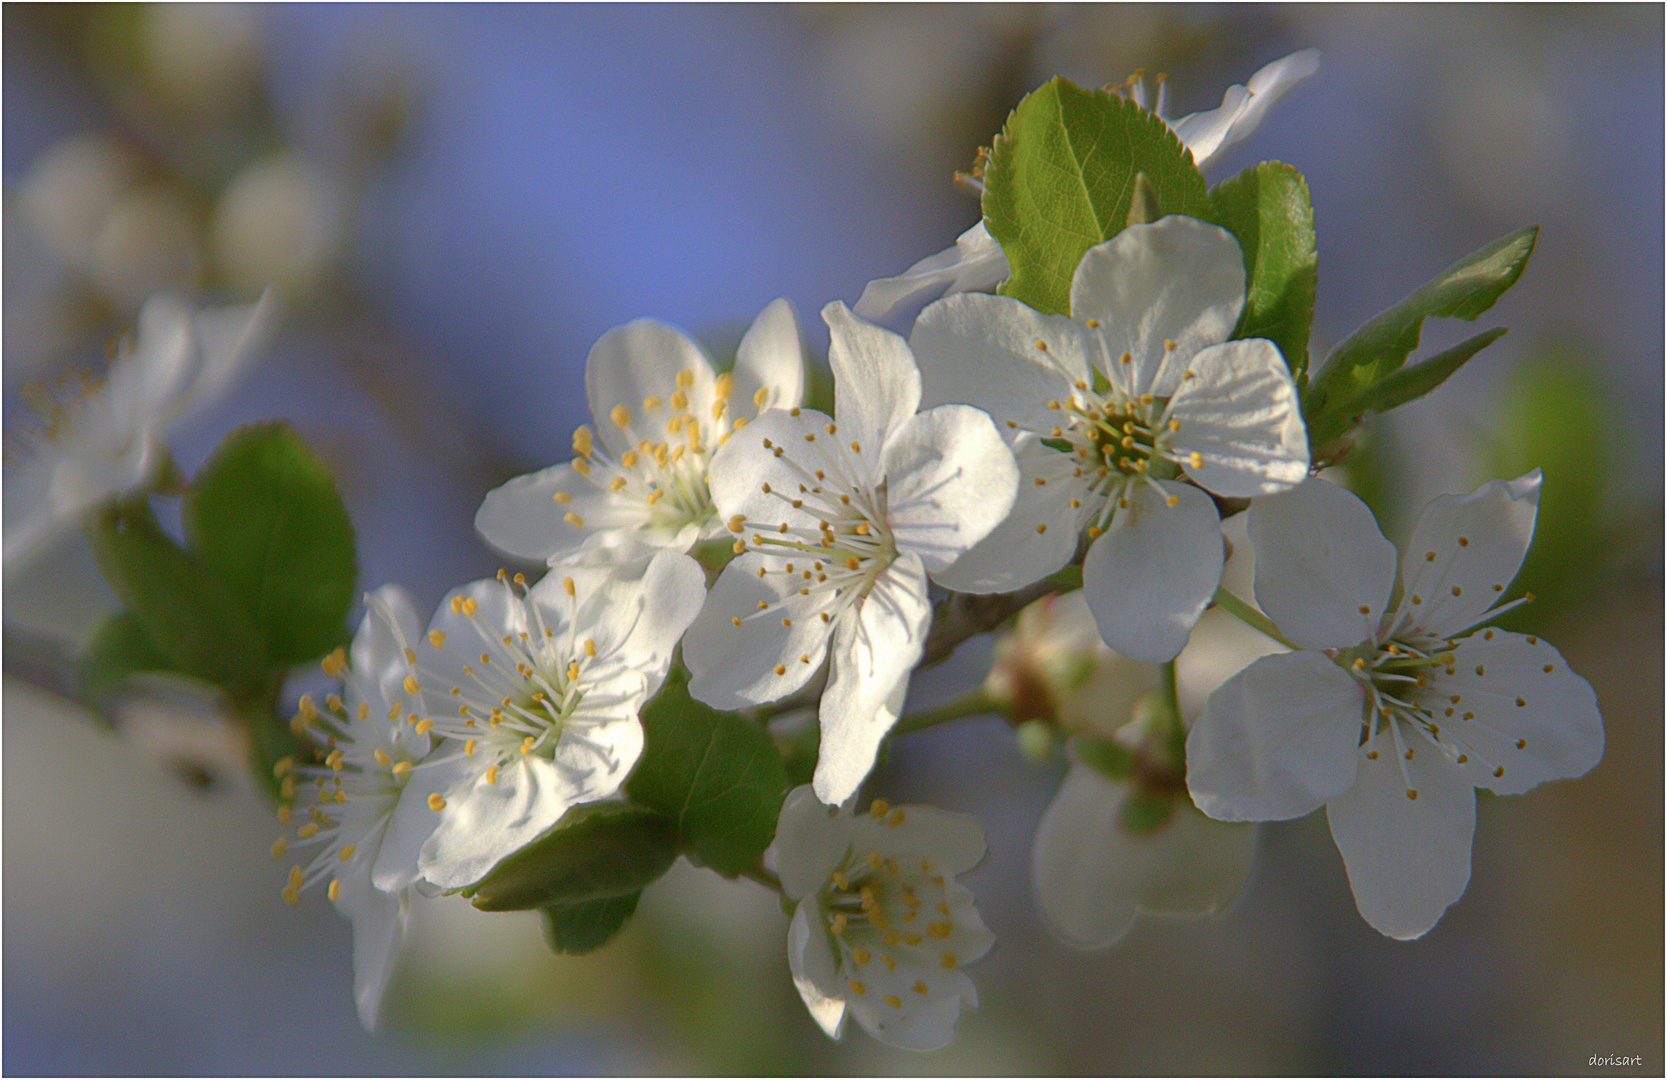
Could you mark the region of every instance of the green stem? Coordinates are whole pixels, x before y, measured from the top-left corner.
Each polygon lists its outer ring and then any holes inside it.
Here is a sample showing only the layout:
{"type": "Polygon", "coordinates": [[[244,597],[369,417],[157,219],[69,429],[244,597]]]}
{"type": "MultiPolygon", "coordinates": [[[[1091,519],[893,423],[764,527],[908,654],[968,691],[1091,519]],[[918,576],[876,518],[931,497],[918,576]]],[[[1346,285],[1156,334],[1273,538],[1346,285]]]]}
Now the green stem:
{"type": "Polygon", "coordinates": [[[894,733],[919,730],[968,716],[998,711],[995,701],[980,688],[941,706],[903,716],[893,728],[894,733]]]}
{"type": "Polygon", "coordinates": [[[1224,609],[1254,629],[1292,650],[1299,648],[1286,638],[1271,620],[1223,586],[1217,589],[1212,600],[1213,604],[1224,609]]]}

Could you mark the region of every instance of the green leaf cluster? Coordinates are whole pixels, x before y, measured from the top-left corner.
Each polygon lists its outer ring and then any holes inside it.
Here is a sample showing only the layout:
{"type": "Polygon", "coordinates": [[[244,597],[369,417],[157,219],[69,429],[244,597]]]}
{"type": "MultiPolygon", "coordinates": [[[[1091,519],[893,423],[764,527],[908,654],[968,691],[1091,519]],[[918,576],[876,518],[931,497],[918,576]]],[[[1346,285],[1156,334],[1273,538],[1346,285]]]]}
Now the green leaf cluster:
{"type": "Polygon", "coordinates": [[[1232,232],[1240,243],[1246,267],[1246,299],[1234,338],[1265,338],[1275,342],[1300,387],[1306,379],[1308,344],[1317,290],[1317,253],[1313,211],[1306,181],[1298,170],[1282,163],[1265,162],[1217,185],[1210,193],[1210,221],[1232,232]]]}
{"type": "Polygon", "coordinates": [[[185,675],[223,688],[238,714],[250,721],[257,773],[269,779],[271,763],[300,747],[276,714],[276,697],[288,668],[318,657],[346,641],[345,622],[353,598],[357,569],[352,525],[328,472],[287,424],[251,424],[230,434],[189,486],[182,505],[184,546],[163,530],[147,498],[108,507],[89,520],[85,529],[97,561],[125,609],[97,629],[84,652],[81,673],[84,692],[95,705],[107,699],[127,676],[149,671],[185,675]]]}
{"type": "Polygon", "coordinates": [[[1538,228],[1528,226],[1466,256],[1393,307],[1369,321],[1335,349],[1304,394],[1303,408],[1317,460],[1327,457],[1327,448],[1343,436],[1367,411],[1384,412],[1430,392],[1504,331],[1500,328],[1479,334],[1410,368],[1405,364],[1419,344],[1423,322],[1432,317],[1474,320],[1491,307],[1520,277],[1534,249],[1538,228]]]}

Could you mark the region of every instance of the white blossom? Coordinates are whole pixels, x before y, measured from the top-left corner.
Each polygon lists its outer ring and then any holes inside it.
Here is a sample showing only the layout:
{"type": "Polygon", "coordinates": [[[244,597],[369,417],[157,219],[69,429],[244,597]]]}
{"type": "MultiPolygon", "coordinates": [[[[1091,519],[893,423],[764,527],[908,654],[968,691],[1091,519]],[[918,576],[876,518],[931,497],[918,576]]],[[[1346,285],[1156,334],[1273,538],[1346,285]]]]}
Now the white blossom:
{"type": "Polygon", "coordinates": [[[625,551],[590,548],[556,567],[529,589],[522,575],[479,581],[454,591],[438,611],[425,638],[406,657],[405,690],[420,697],[419,727],[444,741],[415,782],[424,800],[409,807],[431,830],[415,859],[424,879],[444,890],[478,883],[496,864],[554,825],[571,806],[614,796],[643,749],[639,709],[664,681],[677,643],[704,600],[704,576],[693,558],[643,545],[625,551]]]}
{"type": "Polygon", "coordinates": [[[707,474],[714,454],[731,434],[768,409],[797,407],[803,396],[804,365],[798,325],[788,301],[780,298],[766,307],[741,341],[733,373],[717,374],[698,345],[676,329],[652,320],[638,320],[604,334],[587,359],[585,386],[596,431],[582,425],[573,436],[574,460],[514,479],[487,494],[475,518],[476,528],[492,547],[517,558],[558,561],[596,536],[610,544],[626,537],[685,553],[698,541],[723,535],[724,525],[715,512],[707,474]]]}
{"type": "Polygon", "coordinates": [[[984,955],[994,942],[973,905],[972,894],[953,879],[981,861],[986,848],[983,830],[973,818],[922,806],[891,807],[876,799],[866,815],[824,806],[807,786],[788,793],[777,828],[774,857],[786,897],[798,902],[789,929],[788,953],[794,982],[813,1017],[829,1036],[837,1039],[849,1014],[873,1036],[891,1045],[912,1050],[934,1050],[949,1044],[962,1007],[977,1007],[976,988],[960,967],[984,955]]]}
{"type": "Polygon", "coordinates": [[[219,401],[259,358],[271,328],[274,306],[268,297],[257,304],[195,311],[178,298],[159,295],[146,303],[140,313],[136,340],[123,343],[103,379],[83,378],[62,402],[42,396],[38,402],[45,427],[24,432],[24,459],[7,471],[4,488],[4,561],[9,566],[27,557],[89,510],[106,501],[140,490],[155,480],[168,456],[165,440],[175,425],[188,416],[219,401]]]}
{"type": "Polygon", "coordinates": [[[1244,266],[1232,234],[1191,217],[1172,216],[1127,229],[1087,252],[1072,277],[1071,317],[1044,315],[1010,297],[968,293],[945,298],[923,312],[911,337],[927,403],[962,402],[982,408],[997,420],[1020,465],[1019,494],[1010,517],[939,579],[953,589],[978,593],[1008,591],[1052,573],[1070,561],[1084,532],[1090,542],[1083,565],[1084,594],[1107,645],[1133,659],[1157,664],[1175,658],[1219,583],[1224,557],[1217,510],[1205,490],[1230,498],[1264,495],[1299,482],[1307,474],[1309,452],[1295,385],[1276,345],[1264,339],[1228,340],[1245,302],[1244,266]]]}
{"type": "MultiPolygon", "coordinates": [[[[352,643],[350,668],[339,651],[324,661],[325,672],[343,679],[343,697],[330,696],[325,714],[304,697],[296,726],[320,741],[319,764],[282,761],[277,766],[281,787],[280,821],[288,823],[302,810],[295,845],[320,847],[308,864],[293,866],[283,896],[293,905],[305,887],[329,877],[328,896],[353,923],[355,999],[362,1024],[373,1031],[406,927],[410,890],[417,882],[416,850],[426,837],[421,818],[400,808],[411,796],[413,770],[430,754],[432,738],[411,721],[413,698],[404,688],[404,651],[421,630],[410,596],[396,586],[386,586],[367,596],[367,612],[352,643]]],[[[271,849],[280,858],[292,842],[281,838],[271,849]]]]}
{"type": "Polygon", "coordinates": [[[881,740],[896,720],[930,620],[927,574],[938,576],[1000,521],[1012,503],[1018,469],[988,416],[964,405],[944,406],[917,414],[921,380],[907,346],[898,336],[859,321],[837,301],[823,311],[830,328],[837,419],[811,409],[770,411],[723,447],[712,462],[712,494],[721,515],[736,535],[736,558],[724,569],[684,646],[693,696],[719,709],[731,709],[776,700],[800,688],[831,656],[831,674],[820,704],[821,746],[814,782],[818,797],[835,804],[850,797],[872,766],[881,740]]]}
{"type": "Polygon", "coordinates": [[[1541,477],[1538,470],[1515,480],[1490,482],[1468,496],[1442,496],[1424,510],[1397,565],[1395,552],[1358,498],[1321,479],[1252,503],[1250,529],[1257,551],[1256,598],[1299,650],[1258,659],[1214,694],[1188,737],[1188,782],[1199,809],[1221,820],[1272,820],[1300,816],[1324,805],[1361,914],[1378,931],[1403,940],[1425,934],[1464,891],[1469,875],[1476,786],[1501,794],[1519,794],[1546,780],[1584,775],[1601,757],[1604,736],[1593,691],[1550,645],[1533,636],[1475,627],[1523,600],[1496,606],[1521,565],[1533,534],[1541,477]]]}
{"type": "MultiPolygon", "coordinates": [[[[1202,171],[1226,149],[1248,136],[1259,125],[1268,108],[1290,89],[1318,71],[1319,52],[1308,48],[1259,68],[1246,86],[1230,86],[1220,107],[1169,121],[1166,116],[1167,84],[1160,76],[1151,92],[1143,74],[1132,77],[1121,91],[1165,121],[1192,156],[1195,166],[1202,171]]],[[[885,326],[904,330],[929,302],[963,291],[989,292],[1011,275],[1005,254],[981,220],[958,237],[955,246],[915,263],[899,276],[875,280],[866,286],[854,309],[858,315],[885,326]]]]}

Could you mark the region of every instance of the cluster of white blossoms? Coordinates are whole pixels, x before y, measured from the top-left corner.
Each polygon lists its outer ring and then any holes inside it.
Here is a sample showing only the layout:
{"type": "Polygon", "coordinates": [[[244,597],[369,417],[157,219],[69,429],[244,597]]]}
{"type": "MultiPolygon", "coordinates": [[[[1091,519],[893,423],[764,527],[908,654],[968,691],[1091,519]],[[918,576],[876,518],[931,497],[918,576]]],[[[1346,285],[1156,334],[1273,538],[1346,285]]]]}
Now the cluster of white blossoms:
{"type": "MultiPolygon", "coordinates": [[[[1415,532],[1397,592],[1392,554],[1360,502],[1312,473],[1298,384],[1273,340],[1233,338],[1246,302],[1245,256],[1231,232],[1174,214],[1128,227],[1085,252],[1071,280],[1068,317],[985,291],[1006,276],[1006,261],[982,227],[900,279],[872,284],[858,308],[826,306],[834,413],[808,408],[799,326],[785,300],[769,305],[742,341],[732,370],[721,373],[683,333],[644,319],[605,334],[585,367],[592,426],[573,434],[573,460],[511,481],[487,495],[475,523],[493,548],[549,567],[538,582],[507,574],[454,591],[423,635],[395,593],[374,595],[342,697],[329,702],[322,765],[295,767],[285,781],[309,805],[302,837],[325,845],[289,888],[331,875],[331,897],[355,919],[361,1014],[372,1023],[408,889],[467,890],[581,804],[617,799],[645,744],[640,712],[681,656],[697,701],[761,719],[814,704],[821,734],[812,783],[787,793],[761,880],[774,881],[793,912],[786,939],[794,982],[815,1021],[837,1038],[848,1015],[881,1041],[917,1050],[944,1046],[976,993],[963,968],[994,942],[956,877],[983,858],[984,833],[972,819],[920,806],[851,809],[903,707],[941,595],[1011,593],[1078,564],[1083,588],[1022,616],[979,701],[1072,739],[1072,767],[1037,833],[1032,865],[1039,908],[1062,941],[1086,949],[1117,942],[1143,913],[1196,916],[1222,911],[1250,871],[1258,822],[1327,808],[1363,915],[1386,935],[1417,936],[1464,890],[1476,785],[1503,793],[1590,768],[1602,746],[1592,693],[1543,642],[1490,630],[1472,635],[1514,576],[1531,535],[1537,476],[1436,503],[1415,532]],[[1225,680],[1196,717],[1180,716],[1174,664],[1207,607],[1227,597],[1291,650],[1259,660],[1225,680]],[[1223,589],[1223,513],[1248,501],[1261,615],[1223,589]]],[[[1200,162],[1244,135],[1277,95],[1315,70],[1311,52],[1268,66],[1215,110],[1170,124],[1200,162]]],[[[1147,84],[1133,80],[1122,92],[1145,107],[1147,84]]]]}
{"type": "MultiPolygon", "coordinates": [[[[1038,757],[1068,739],[1072,765],[1038,831],[1031,861],[1039,908],[1060,938],[1082,949],[1115,943],[1142,913],[1196,916],[1222,911],[1251,869],[1256,823],[1325,809],[1362,916],[1383,934],[1406,939],[1429,931],[1467,884],[1477,787],[1508,795],[1592,768],[1604,738],[1593,691],[1541,640],[1479,626],[1522,601],[1505,596],[1533,537],[1539,473],[1436,500],[1418,521],[1399,560],[1361,501],[1316,473],[1293,363],[1272,339],[1234,337],[1247,306],[1246,255],[1232,231],[1176,214],[1132,224],[1085,251],[1071,276],[1066,316],[986,291],[1007,277],[1007,260],[982,226],[902,277],[872,284],[856,309],[827,304],[833,414],[808,407],[800,326],[785,299],[763,310],[723,372],[682,332],[644,319],[606,333],[589,354],[584,378],[593,423],[574,432],[572,460],[511,481],[486,495],[475,525],[496,550],[547,567],[537,580],[507,572],[454,589],[424,630],[410,597],[393,585],[371,592],[356,638],[323,662],[342,687],[318,705],[303,697],[294,727],[308,751],[276,762],[284,836],[272,854],[304,853],[283,889],[290,902],[316,883],[353,923],[358,1014],[372,1028],[399,949],[411,893],[486,892],[504,860],[555,834],[575,808],[644,797],[626,784],[645,753],[644,709],[677,670],[693,698],[744,727],[815,705],[820,745],[809,785],[768,790],[766,817],[784,797],[768,854],[762,829],[745,873],[783,895],[792,978],[815,1022],[837,1038],[848,1015],[881,1041],[920,1051],[944,1046],[977,993],[963,969],[994,942],[957,877],[983,859],[985,836],[975,820],[923,806],[855,805],[889,735],[945,717],[904,713],[914,669],[1018,611],[1045,578],[1082,588],[1022,613],[983,686],[956,715],[995,710],[1041,734],[1038,757]],[[1190,690],[1201,704],[1183,715],[1180,658],[1212,603],[1284,647],[1190,690]],[[1247,514],[1257,609],[1224,585],[1224,515],[1247,514]],[[999,611],[990,621],[928,641],[940,612],[999,611]]],[[[269,322],[266,305],[202,312],[157,299],[102,384],[50,414],[31,461],[6,485],[6,561],[96,508],[159,488],[168,426],[220,393],[251,360],[269,322]]],[[[1214,110],[1169,123],[1199,165],[1250,131],[1273,100],[1316,68],[1309,51],[1267,66],[1214,110]]],[[[1135,79],[1121,93],[1162,116],[1164,95],[1135,79]]]]}

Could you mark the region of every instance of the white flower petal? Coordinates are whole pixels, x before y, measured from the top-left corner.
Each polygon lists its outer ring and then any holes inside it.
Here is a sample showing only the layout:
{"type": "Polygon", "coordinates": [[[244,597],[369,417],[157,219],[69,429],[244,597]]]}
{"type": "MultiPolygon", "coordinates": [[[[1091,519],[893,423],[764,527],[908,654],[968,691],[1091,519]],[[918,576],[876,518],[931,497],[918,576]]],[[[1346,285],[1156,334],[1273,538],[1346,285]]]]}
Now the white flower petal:
{"type": "MultiPolygon", "coordinates": [[[[492,784],[483,778],[467,789],[446,797],[446,807],[436,814],[440,822],[421,850],[418,866],[423,877],[440,889],[458,889],[478,883],[501,861],[552,827],[572,805],[601,798],[617,789],[617,780],[609,790],[600,790],[541,756],[528,753],[505,762],[492,784]]],[[[426,793],[428,778],[417,775],[407,785],[426,793]]],[[[632,723],[637,730],[638,750],[640,754],[640,727],[632,723]]]]}
{"type": "Polygon", "coordinates": [[[1049,407],[1049,401],[1069,401],[1077,381],[1092,382],[1087,339],[1076,322],[1063,316],[1045,315],[1011,297],[969,293],[949,297],[928,307],[917,321],[909,342],[921,372],[923,401],[927,406],[949,403],[969,404],[987,412],[1006,429],[1009,421],[1024,429],[1046,432],[1061,421],[1058,411],[1049,407]]]}
{"type": "Polygon", "coordinates": [[[1089,491],[1085,482],[1072,476],[1077,467],[1072,457],[1047,446],[1033,436],[1025,434],[1012,444],[1019,475],[1015,500],[1009,513],[986,537],[964,553],[949,567],[932,574],[934,580],[958,592],[987,593],[1012,591],[1055,572],[1073,558],[1085,521],[1104,500],[1089,491]]]}
{"type": "Polygon", "coordinates": [[[1098,949],[1118,942],[1131,928],[1140,912],[1187,916],[1211,915],[1226,906],[1248,874],[1254,858],[1255,828],[1209,820],[1182,799],[1170,821],[1152,833],[1130,834],[1121,825],[1123,806],[1134,790],[1128,782],[1107,778],[1088,765],[1075,762],[1038,828],[1032,859],[1033,882],[1038,903],[1054,931],[1075,948],[1098,949]]]}
{"type": "Polygon", "coordinates": [[[1231,86],[1225,94],[1222,106],[1217,109],[1188,115],[1169,123],[1193,155],[1195,165],[1202,170],[1225,150],[1250,135],[1260,123],[1268,108],[1294,86],[1317,72],[1319,64],[1319,50],[1307,49],[1286,56],[1259,69],[1251,78],[1247,86],[1231,86]]]}
{"type": "Polygon", "coordinates": [[[954,247],[921,260],[896,277],[876,280],[868,284],[853,309],[859,317],[904,334],[924,307],[943,296],[964,292],[988,292],[1011,275],[1003,250],[981,220],[959,236],[954,247]]]}
{"type": "Polygon", "coordinates": [[[1122,511],[1112,528],[1091,545],[1083,563],[1084,594],[1107,645],[1126,656],[1147,663],[1166,663],[1179,653],[1219,583],[1225,556],[1218,512],[1208,496],[1191,485],[1163,482],[1158,491],[1147,484],[1131,492],[1129,509],[1122,511]],[[1166,506],[1165,496],[1179,498],[1178,506],[1166,506]]]}
{"type": "MultiPolygon", "coordinates": [[[[1369,759],[1367,746],[1359,750],[1358,779],[1352,788],[1328,803],[1328,818],[1332,834],[1344,861],[1361,917],[1381,933],[1404,941],[1427,933],[1463,893],[1468,882],[1475,821],[1475,796],[1470,780],[1438,753],[1423,746],[1410,761],[1388,751],[1369,759]]],[[[1388,745],[1380,734],[1377,744],[1388,745]]]]}
{"type": "Polygon", "coordinates": [[[841,301],[828,304],[822,313],[830,331],[829,362],[835,381],[836,418],[841,429],[855,442],[870,444],[877,453],[892,432],[917,411],[921,394],[919,373],[906,341],[897,335],[854,317],[841,301]]]}
{"type": "MultiPolygon", "coordinates": [[[[832,425],[832,418],[816,410],[802,408],[796,416],[785,410],[769,410],[739,432],[732,433],[711,462],[709,482],[713,501],[722,524],[737,514],[751,521],[785,523],[793,527],[817,528],[820,522],[810,508],[792,506],[792,499],[803,494],[798,488],[817,468],[834,477],[844,470],[827,453],[837,448],[827,427],[842,431],[844,424],[832,425]]],[[[884,445],[876,442],[871,448],[877,453],[884,445]]]]}
{"type": "Polygon", "coordinates": [[[514,558],[541,561],[575,552],[598,528],[616,527],[627,523],[617,519],[617,508],[605,493],[575,471],[570,463],[564,463],[515,478],[487,493],[475,517],[475,528],[486,542],[501,553],[514,558]],[[575,527],[568,518],[570,514],[583,524],[575,527]],[[567,501],[557,502],[557,493],[567,495],[567,501]]]}
{"type": "Polygon", "coordinates": [[[396,963],[407,925],[408,895],[404,890],[394,893],[376,890],[363,877],[355,879],[343,878],[337,905],[352,921],[353,935],[354,997],[359,1018],[367,1032],[375,1033],[384,996],[396,963]]]}
{"type": "Polygon", "coordinates": [[[1522,793],[1545,781],[1584,775],[1602,758],[1605,735],[1591,684],[1571,671],[1560,653],[1542,640],[1504,631],[1485,630],[1461,641],[1455,652],[1454,676],[1438,670],[1430,679],[1432,697],[1443,707],[1457,694],[1452,718],[1436,713],[1444,740],[1471,759],[1463,765],[1472,783],[1502,795],[1522,793]]]}
{"type": "Polygon", "coordinates": [[[1255,595],[1259,605],[1291,640],[1303,648],[1321,649],[1353,646],[1375,635],[1394,586],[1396,562],[1394,548],[1381,534],[1370,510],[1356,496],[1322,478],[1312,478],[1289,490],[1255,499],[1249,513],[1249,534],[1256,550],[1255,595]]]}
{"type": "Polygon", "coordinates": [[[1520,568],[1533,536],[1542,477],[1538,469],[1514,480],[1489,482],[1468,496],[1441,496],[1427,505],[1415,525],[1402,558],[1403,591],[1408,598],[1417,594],[1423,601],[1416,609],[1417,624],[1440,637],[1468,630],[1498,601],[1520,568]]]}
{"type": "Polygon", "coordinates": [[[780,559],[749,551],[731,561],[712,588],[703,609],[690,628],[684,642],[684,660],[691,672],[690,693],[698,700],[724,711],[781,699],[804,685],[822,664],[833,628],[817,614],[825,598],[815,594],[801,599],[797,594],[798,580],[780,571],[780,559]],[[768,571],[762,579],[757,575],[760,569],[768,571]],[[761,602],[773,610],[759,609],[761,602]]]}
{"type": "MultiPolygon", "coordinates": [[[[552,640],[566,640],[568,627],[578,627],[579,637],[594,640],[601,666],[618,667],[640,674],[652,693],[669,669],[673,650],[706,601],[705,575],[696,561],[680,553],[641,546],[627,551],[587,550],[578,557],[553,567],[528,593],[528,602],[537,604],[545,613],[545,623],[554,633],[552,640]],[[566,595],[566,582],[573,581],[574,596],[566,595]]],[[[491,610],[483,600],[480,619],[486,626],[512,628],[484,613],[503,605],[505,593],[500,586],[491,610]]],[[[511,612],[514,619],[524,622],[525,616],[511,612]]],[[[536,627],[514,626],[536,632],[536,627]]]]}
{"type": "Polygon", "coordinates": [[[640,319],[608,332],[594,345],[587,359],[585,384],[590,409],[597,426],[597,436],[610,456],[616,459],[644,438],[652,443],[664,440],[664,417],[648,417],[644,404],[649,398],[658,398],[664,404],[678,389],[677,378],[681,371],[692,371],[693,381],[687,392],[691,413],[703,422],[709,417],[715,379],[710,363],[701,349],[682,332],[651,319],[640,319]],[[613,417],[615,407],[623,407],[626,424],[622,427],[613,417]]]}
{"type": "Polygon", "coordinates": [[[885,446],[881,464],[888,481],[886,521],[900,550],[918,555],[928,573],[937,574],[955,562],[960,555],[991,532],[1006,517],[1013,504],[1019,477],[1014,457],[987,414],[968,405],[943,405],[917,414],[905,421],[885,446]]]}
{"type": "Polygon", "coordinates": [[[831,1039],[841,1038],[846,1014],[846,1005],[840,992],[834,957],[827,944],[825,930],[812,925],[811,914],[818,902],[813,898],[799,905],[793,916],[788,932],[788,953],[793,981],[812,1017],[831,1039]]]}
{"type": "Polygon", "coordinates": [[[753,416],[767,408],[791,408],[801,404],[804,392],[805,364],[800,329],[791,304],[783,297],[768,304],[745,334],[739,346],[733,371],[734,384],[729,401],[731,415],[753,416]],[[760,388],[766,392],[762,407],[754,401],[760,388]]]}
{"type": "Polygon", "coordinates": [[[1182,423],[1169,442],[1179,457],[1199,454],[1199,464],[1183,464],[1188,476],[1208,490],[1227,497],[1251,497],[1270,494],[1302,482],[1309,472],[1309,448],[1295,384],[1275,344],[1261,338],[1226,343],[1201,350],[1189,363],[1197,377],[1183,380],[1171,402],[1171,415],[1182,423]]]}
{"type": "Polygon", "coordinates": [[[1205,814],[1222,821],[1281,820],[1306,815],[1353,785],[1364,703],[1362,687],[1327,657],[1305,651],[1263,657],[1223,684],[1211,697],[1187,737],[1187,783],[1194,802],[1205,814]]]}
{"type": "Polygon", "coordinates": [[[198,356],[198,361],[189,384],[180,396],[170,416],[177,421],[217,403],[264,356],[278,321],[278,303],[269,289],[256,304],[195,311],[191,323],[198,356]]]}
{"type": "Polygon", "coordinates": [[[1199,350],[1225,341],[1235,326],[1245,301],[1245,276],[1239,242],[1227,231],[1194,218],[1172,215],[1150,224],[1131,226],[1105,242],[1090,248],[1074,272],[1071,292],[1072,318],[1082,325],[1096,319],[1109,377],[1131,397],[1147,393],[1170,397],[1179,385],[1187,363],[1199,350]],[[1117,362],[1125,351],[1134,358],[1129,366],[1117,362]]]}
{"type": "Polygon", "coordinates": [[[850,822],[840,820],[837,812],[817,799],[809,785],[801,785],[788,792],[779,816],[775,837],[776,869],[787,898],[796,900],[808,896],[825,886],[830,876],[848,854],[851,842],[848,837],[850,822]]]}
{"type": "Polygon", "coordinates": [[[393,894],[415,884],[421,876],[419,868],[420,853],[440,823],[440,815],[429,807],[427,800],[432,793],[462,795],[472,785],[478,772],[462,759],[461,746],[442,747],[413,770],[393,810],[370,868],[370,880],[376,889],[393,894]]]}
{"type": "Polygon", "coordinates": [[[898,719],[911,670],[921,654],[931,614],[924,570],[918,557],[905,553],[880,574],[859,607],[835,619],[831,675],[820,705],[821,743],[813,783],[817,797],[829,804],[841,804],[855,792],[872,767],[882,739],[898,719]]]}

